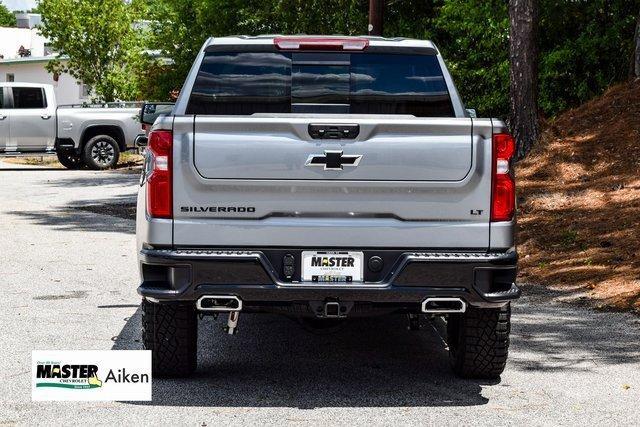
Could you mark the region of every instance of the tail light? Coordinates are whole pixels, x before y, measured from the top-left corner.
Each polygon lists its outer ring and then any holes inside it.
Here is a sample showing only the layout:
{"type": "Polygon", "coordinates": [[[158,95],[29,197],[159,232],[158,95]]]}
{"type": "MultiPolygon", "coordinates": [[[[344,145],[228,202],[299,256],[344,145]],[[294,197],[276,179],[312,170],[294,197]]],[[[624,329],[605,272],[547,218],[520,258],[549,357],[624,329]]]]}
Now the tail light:
{"type": "Polygon", "coordinates": [[[148,150],[149,174],[147,178],[147,212],[149,216],[156,218],[172,218],[172,152],[173,138],[172,131],[162,130],[156,130],[149,134],[148,150]]]}
{"type": "Polygon", "coordinates": [[[349,37],[351,38],[335,37],[275,37],[274,42],[275,46],[281,50],[327,50],[350,51],[361,51],[366,49],[369,45],[369,40],[365,38],[349,37]]]}
{"type": "Polygon", "coordinates": [[[512,171],[511,170],[512,162],[515,152],[515,141],[511,135],[504,133],[493,135],[492,143],[493,159],[492,193],[491,214],[491,221],[509,221],[513,218],[515,210],[515,184],[512,171]]]}

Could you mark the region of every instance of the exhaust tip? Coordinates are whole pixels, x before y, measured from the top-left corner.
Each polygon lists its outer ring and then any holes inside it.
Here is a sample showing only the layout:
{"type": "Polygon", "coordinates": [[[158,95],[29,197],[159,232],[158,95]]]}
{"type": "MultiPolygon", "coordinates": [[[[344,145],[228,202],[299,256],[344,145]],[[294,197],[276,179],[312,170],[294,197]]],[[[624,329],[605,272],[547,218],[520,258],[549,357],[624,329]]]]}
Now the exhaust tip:
{"type": "Polygon", "coordinates": [[[237,312],[242,310],[242,300],[236,296],[222,295],[206,295],[199,298],[196,303],[196,308],[200,311],[223,312],[237,312]]]}
{"type": "Polygon", "coordinates": [[[461,298],[449,297],[436,297],[432,298],[428,298],[422,302],[422,313],[439,314],[443,314],[464,313],[466,310],[466,303],[461,298]]]}

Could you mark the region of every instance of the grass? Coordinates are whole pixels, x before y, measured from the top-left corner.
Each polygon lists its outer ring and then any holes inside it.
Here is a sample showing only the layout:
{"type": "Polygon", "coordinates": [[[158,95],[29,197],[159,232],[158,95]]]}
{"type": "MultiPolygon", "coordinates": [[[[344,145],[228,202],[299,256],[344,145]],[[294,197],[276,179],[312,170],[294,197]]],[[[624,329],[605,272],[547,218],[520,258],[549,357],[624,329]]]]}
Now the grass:
{"type": "Polygon", "coordinates": [[[564,247],[570,247],[576,244],[578,237],[578,232],[573,230],[565,230],[561,235],[561,240],[564,247]]]}
{"type": "MultiPolygon", "coordinates": [[[[20,165],[39,166],[53,168],[64,168],[57,160],[56,156],[50,155],[48,156],[9,157],[2,159],[8,163],[20,165]]],[[[136,168],[141,167],[144,161],[144,157],[133,151],[121,152],[117,166],[113,169],[132,168],[136,168]]]]}
{"type": "Polygon", "coordinates": [[[64,168],[58,161],[56,157],[50,155],[48,156],[19,157],[9,157],[2,159],[7,163],[22,165],[38,166],[55,167],[64,168]]]}

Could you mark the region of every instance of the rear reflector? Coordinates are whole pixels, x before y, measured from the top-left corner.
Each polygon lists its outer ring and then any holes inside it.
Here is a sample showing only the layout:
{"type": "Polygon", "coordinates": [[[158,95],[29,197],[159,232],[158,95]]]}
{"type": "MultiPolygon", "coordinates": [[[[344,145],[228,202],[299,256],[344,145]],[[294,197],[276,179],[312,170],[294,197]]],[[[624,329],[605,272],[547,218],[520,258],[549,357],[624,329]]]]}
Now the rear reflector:
{"type": "Polygon", "coordinates": [[[350,51],[361,51],[366,49],[369,45],[369,40],[364,38],[319,37],[276,37],[273,42],[277,48],[283,50],[327,50],[350,51]]]}
{"type": "Polygon", "coordinates": [[[149,135],[148,149],[150,157],[148,161],[151,162],[151,170],[147,180],[147,212],[150,217],[159,218],[172,218],[172,152],[173,138],[172,131],[160,130],[156,131],[152,131],[149,135]]]}
{"type": "Polygon", "coordinates": [[[491,216],[491,221],[509,221],[513,218],[515,210],[515,183],[511,169],[512,160],[515,153],[515,141],[511,135],[504,133],[493,135],[492,143],[493,147],[493,173],[492,180],[493,184],[492,191],[491,216]]]}

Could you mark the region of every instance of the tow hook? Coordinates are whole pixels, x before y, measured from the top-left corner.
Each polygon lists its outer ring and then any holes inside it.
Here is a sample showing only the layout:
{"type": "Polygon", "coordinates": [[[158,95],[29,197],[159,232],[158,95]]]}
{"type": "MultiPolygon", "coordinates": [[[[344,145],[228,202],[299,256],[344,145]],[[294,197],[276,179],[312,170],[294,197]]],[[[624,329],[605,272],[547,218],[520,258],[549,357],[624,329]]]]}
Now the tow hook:
{"type": "Polygon", "coordinates": [[[339,318],[344,318],[348,316],[354,306],[354,302],[349,302],[341,301],[336,298],[328,298],[323,301],[310,301],[308,302],[311,312],[315,314],[316,317],[321,318],[330,318],[334,319],[339,318]]]}
{"type": "Polygon", "coordinates": [[[324,308],[324,313],[325,317],[330,318],[335,318],[340,317],[341,313],[340,312],[340,303],[338,302],[333,301],[329,302],[326,302],[324,308]]]}

